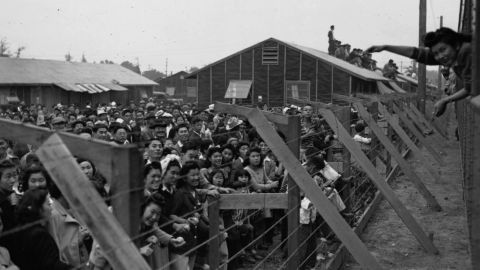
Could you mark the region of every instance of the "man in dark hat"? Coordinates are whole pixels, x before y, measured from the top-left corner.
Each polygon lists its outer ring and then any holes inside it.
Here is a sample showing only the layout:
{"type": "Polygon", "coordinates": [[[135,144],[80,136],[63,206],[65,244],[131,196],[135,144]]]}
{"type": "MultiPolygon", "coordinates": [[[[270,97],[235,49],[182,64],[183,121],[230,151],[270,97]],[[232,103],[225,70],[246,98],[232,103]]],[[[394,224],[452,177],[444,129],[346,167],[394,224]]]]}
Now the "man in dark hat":
{"type": "Polygon", "coordinates": [[[151,139],[159,139],[163,141],[166,139],[166,128],[168,125],[168,124],[165,120],[161,119],[157,119],[152,123],[154,124],[149,125],[149,129],[151,130],[151,139]]]}

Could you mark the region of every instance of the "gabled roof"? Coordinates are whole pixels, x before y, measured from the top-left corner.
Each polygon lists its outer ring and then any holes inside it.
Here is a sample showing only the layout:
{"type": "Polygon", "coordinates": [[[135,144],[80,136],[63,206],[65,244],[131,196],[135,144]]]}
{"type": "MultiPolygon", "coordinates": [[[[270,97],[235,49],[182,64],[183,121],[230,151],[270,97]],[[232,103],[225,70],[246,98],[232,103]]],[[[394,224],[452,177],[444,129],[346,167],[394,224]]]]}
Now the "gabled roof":
{"type": "Polygon", "coordinates": [[[155,79],[155,82],[159,83],[160,82],[163,80],[166,80],[174,77],[181,76],[182,76],[186,77],[189,73],[185,71],[180,71],[176,73],[166,77],[155,79]]]}
{"type": "Polygon", "coordinates": [[[145,86],[158,85],[153,81],[148,79],[121,66],[114,64],[98,64],[49,60],[44,60],[0,57],[0,84],[68,84],[66,85],[81,84],[124,85],[124,86],[133,85],[145,85],[145,86]]]}
{"type": "Polygon", "coordinates": [[[389,81],[389,79],[370,70],[358,67],[347,62],[343,60],[337,58],[319,50],[299,45],[292,43],[285,42],[274,38],[270,38],[265,40],[229,56],[219,60],[200,69],[194,72],[186,77],[195,77],[197,73],[204,70],[209,68],[232,57],[249,50],[265,42],[269,41],[273,41],[295,50],[299,51],[323,62],[326,62],[347,73],[353,76],[360,78],[364,80],[375,81],[389,81]]]}

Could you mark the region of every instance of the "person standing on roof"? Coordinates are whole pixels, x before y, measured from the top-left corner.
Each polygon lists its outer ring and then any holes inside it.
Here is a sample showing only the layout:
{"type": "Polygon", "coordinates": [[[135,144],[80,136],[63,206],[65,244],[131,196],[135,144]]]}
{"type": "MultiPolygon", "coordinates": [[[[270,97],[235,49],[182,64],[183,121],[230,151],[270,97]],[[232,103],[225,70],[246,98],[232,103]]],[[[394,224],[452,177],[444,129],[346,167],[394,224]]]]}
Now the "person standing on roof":
{"type": "Polygon", "coordinates": [[[328,52],[330,55],[334,55],[335,53],[335,44],[334,29],[334,25],[331,25],[330,27],[330,31],[328,33],[328,41],[329,45],[328,48],[328,52]]]}

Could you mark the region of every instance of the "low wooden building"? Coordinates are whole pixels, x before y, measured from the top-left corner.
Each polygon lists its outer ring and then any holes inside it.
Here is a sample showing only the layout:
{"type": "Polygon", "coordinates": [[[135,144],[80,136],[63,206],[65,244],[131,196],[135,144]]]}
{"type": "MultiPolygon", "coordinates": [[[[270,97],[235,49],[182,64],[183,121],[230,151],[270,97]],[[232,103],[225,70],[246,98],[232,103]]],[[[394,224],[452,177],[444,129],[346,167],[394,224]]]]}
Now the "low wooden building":
{"type": "MultiPolygon", "coordinates": [[[[190,74],[186,78],[195,80],[197,88],[197,101],[200,107],[204,107],[216,101],[226,101],[225,94],[232,82],[248,81],[252,83],[237,84],[251,86],[242,102],[255,103],[260,95],[269,106],[280,106],[288,102],[289,98],[315,101],[330,102],[332,98],[332,93],[347,95],[353,95],[357,92],[368,93],[378,93],[377,82],[390,80],[370,70],[355,66],[347,62],[329,55],[319,50],[281,41],[277,39],[270,38],[204,67],[197,71],[190,74]]],[[[244,92],[246,89],[235,89],[239,92],[244,92]]]]}
{"type": "Polygon", "coordinates": [[[57,103],[85,105],[88,101],[94,104],[115,101],[121,104],[125,104],[130,100],[135,100],[152,95],[155,82],[116,64],[98,64],[49,60],[24,59],[0,57],[0,104],[6,104],[11,97],[16,97],[27,104],[42,104],[50,108],[57,103]]]}
{"type": "Polygon", "coordinates": [[[196,102],[197,93],[196,86],[196,81],[192,79],[186,79],[189,73],[181,71],[167,77],[155,80],[159,85],[154,89],[166,94],[169,98],[183,100],[183,102],[196,102]]]}

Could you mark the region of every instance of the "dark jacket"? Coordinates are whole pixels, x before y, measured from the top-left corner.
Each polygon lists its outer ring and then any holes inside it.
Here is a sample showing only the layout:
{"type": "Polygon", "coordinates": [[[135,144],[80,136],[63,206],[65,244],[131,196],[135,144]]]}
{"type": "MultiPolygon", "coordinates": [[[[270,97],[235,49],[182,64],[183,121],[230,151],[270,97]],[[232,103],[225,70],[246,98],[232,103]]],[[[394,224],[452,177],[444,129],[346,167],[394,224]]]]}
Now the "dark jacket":
{"type": "MultiPolygon", "coordinates": [[[[11,203],[9,197],[12,192],[7,192],[4,190],[0,190],[0,217],[3,224],[3,231],[4,233],[9,231],[15,227],[15,207],[11,203]]],[[[10,235],[0,237],[0,246],[7,247],[5,248],[10,249],[12,242],[12,234],[8,234],[10,235]]]]}
{"type": "Polygon", "coordinates": [[[10,251],[11,253],[12,261],[16,263],[19,268],[23,270],[63,270],[72,269],[74,268],[60,261],[59,250],[53,238],[44,226],[38,224],[21,231],[15,235],[15,243],[10,251]]]}

